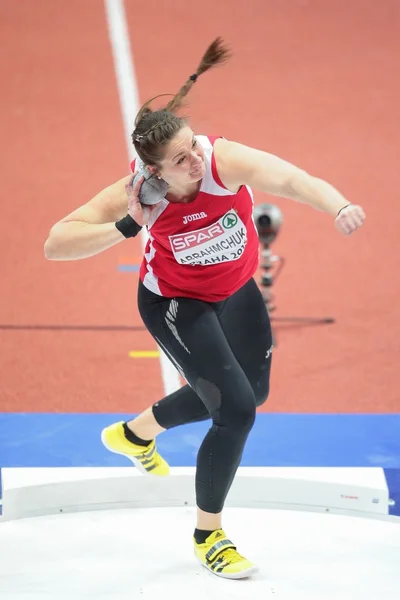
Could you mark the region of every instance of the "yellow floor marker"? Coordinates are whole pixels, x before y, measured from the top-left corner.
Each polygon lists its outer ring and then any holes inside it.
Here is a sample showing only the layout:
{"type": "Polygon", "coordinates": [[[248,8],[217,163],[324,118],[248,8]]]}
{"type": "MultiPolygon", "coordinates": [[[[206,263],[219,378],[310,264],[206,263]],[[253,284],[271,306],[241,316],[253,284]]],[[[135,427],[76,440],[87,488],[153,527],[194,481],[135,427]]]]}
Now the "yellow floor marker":
{"type": "Polygon", "coordinates": [[[160,356],[160,355],[159,351],[130,351],[128,354],[129,357],[134,358],[156,358],[160,356]]]}

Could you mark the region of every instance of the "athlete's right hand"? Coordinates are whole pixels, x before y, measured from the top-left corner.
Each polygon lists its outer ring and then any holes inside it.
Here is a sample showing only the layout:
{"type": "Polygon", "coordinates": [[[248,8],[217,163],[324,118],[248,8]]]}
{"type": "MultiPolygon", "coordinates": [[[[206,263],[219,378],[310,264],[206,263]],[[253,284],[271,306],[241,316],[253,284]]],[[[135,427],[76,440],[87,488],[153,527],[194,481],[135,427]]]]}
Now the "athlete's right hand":
{"type": "Polygon", "coordinates": [[[137,172],[135,172],[129,180],[125,187],[128,198],[128,212],[137,224],[143,227],[148,223],[151,213],[158,206],[156,205],[147,206],[141,204],[139,200],[139,194],[140,188],[144,180],[144,177],[139,178],[137,182],[133,186],[133,182],[137,172]]]}

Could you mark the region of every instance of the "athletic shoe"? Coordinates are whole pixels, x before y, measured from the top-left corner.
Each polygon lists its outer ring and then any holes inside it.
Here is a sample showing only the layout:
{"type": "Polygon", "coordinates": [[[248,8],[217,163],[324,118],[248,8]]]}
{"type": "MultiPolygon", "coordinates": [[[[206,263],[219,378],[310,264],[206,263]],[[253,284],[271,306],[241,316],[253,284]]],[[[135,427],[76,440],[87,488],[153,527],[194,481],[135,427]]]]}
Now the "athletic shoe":
{"type": "Polygon", "coordinates": [[[194,539],[194,548],[195,554],[202,565],[218,576],[231,579],[238,579],[247,578],[258,570],[256,566],[250,562],[236,551],[236,547],[226,536],[224,530],[220,529],[215,531],[206,539],[205,543],[198,544],[194,539]]]}
{"type": "Polygon", "coordinates": [[[117,454],[123,455],[130,459],[142,473],[160,476],[167,476],[169,473],[169,465],[157,452],[155,440],[152,440],[150,444],[146,447],[137,445],[126,439],[123,427],[123,422],[118,422],[107,427],[102,431],[101,436],[102,442],[107,449],[117,454]]]}

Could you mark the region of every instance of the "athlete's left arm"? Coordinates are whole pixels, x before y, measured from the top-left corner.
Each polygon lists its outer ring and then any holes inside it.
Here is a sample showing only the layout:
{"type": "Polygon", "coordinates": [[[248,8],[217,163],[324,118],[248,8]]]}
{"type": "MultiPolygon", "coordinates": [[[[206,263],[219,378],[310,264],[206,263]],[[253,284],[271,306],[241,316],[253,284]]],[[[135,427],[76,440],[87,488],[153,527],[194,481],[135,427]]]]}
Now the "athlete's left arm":
{"type": "Polygon", "coordinates": [[[272,154],[234,142],[220,139],[215,142],[214,150],[219,176],[228,189],[234,190],[245,184],[262,192],[295,200],[308,204],[335,217],[339,214],[347,216],[345,220],[349,222],[342,228],[344,233],[350,233],[361,225],[365,217],[363,210],[349,201],[335,188],[325,180],[312,176],[304,170],[272,154]]]}

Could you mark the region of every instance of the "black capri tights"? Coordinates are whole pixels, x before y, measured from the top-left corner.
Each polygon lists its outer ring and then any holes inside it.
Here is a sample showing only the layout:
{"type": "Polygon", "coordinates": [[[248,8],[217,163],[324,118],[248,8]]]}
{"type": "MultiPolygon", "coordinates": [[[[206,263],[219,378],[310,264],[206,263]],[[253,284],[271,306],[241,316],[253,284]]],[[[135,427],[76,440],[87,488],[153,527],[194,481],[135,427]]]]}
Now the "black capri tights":
{"type": "Polygon", "coordinates": [[[168,429],[181,425],[212,418],[212,425],[202,443],[197,456],[196,483],[196,500],[198,508],[209,513],[220,513],[241,460],[248,435],[255,421],[256,407],[262,404],[268,396],[272,346],[271,326],[264,301],[255,281],[251,279],[231,297],[221,302],[211,303],[183,297],[165,298],[152,293],[139,282],[138,299],[139,312],[148,330],[189,384],[156,403],[153,407],[154,417],[161,427],[168,429]]]}

